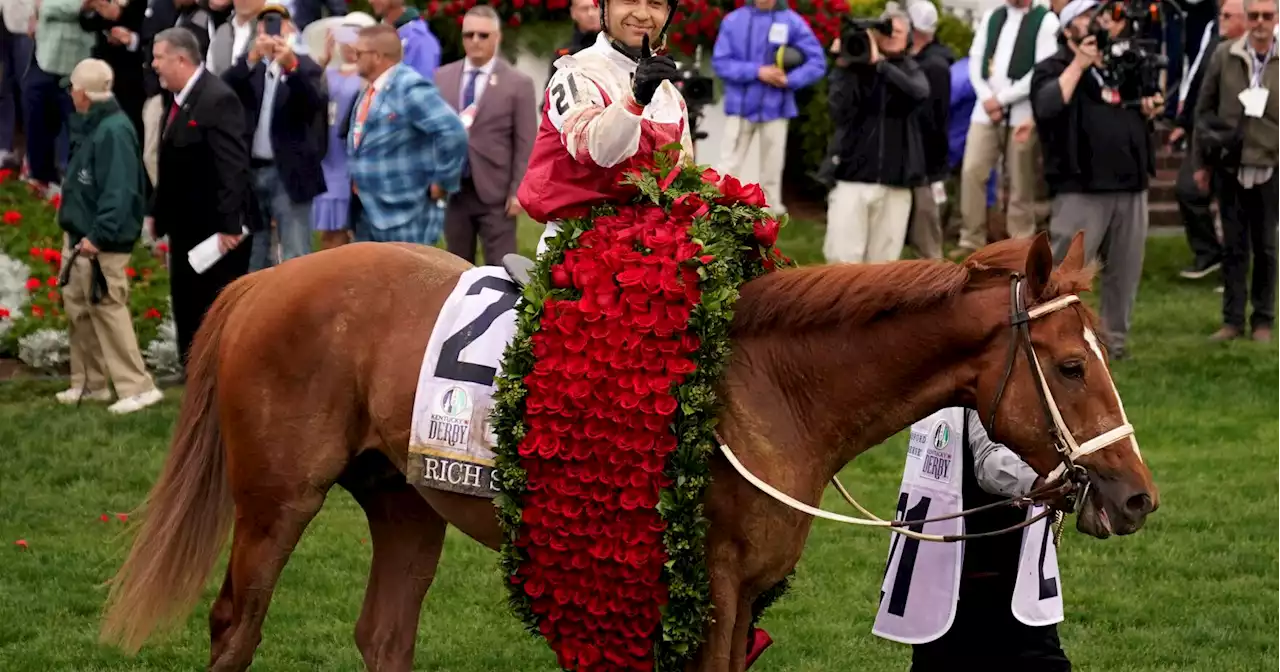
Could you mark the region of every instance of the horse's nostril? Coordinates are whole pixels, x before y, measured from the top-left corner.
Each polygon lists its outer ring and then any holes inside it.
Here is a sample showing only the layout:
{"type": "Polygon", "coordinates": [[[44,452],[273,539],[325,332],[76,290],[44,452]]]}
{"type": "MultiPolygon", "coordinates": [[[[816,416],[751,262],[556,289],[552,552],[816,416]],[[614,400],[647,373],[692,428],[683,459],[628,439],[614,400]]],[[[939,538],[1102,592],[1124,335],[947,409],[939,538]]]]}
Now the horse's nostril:
{"type": "Polygon", "coordinates": [[[1152,499],[1146,492],[1129,497],[1126,502],[1126,508],[1128,513],[1133,516],[1144,516],[1152,511],[1152,499]]]}

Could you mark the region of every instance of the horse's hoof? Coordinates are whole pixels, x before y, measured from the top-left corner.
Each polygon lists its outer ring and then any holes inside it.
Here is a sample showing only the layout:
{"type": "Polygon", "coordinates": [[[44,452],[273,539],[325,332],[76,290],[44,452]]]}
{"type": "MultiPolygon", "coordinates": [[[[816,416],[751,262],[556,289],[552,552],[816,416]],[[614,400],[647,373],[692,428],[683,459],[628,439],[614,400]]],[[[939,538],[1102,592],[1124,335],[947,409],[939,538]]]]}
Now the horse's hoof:
{"type": "Polygon", "coordinates": [[[748,651],[746,659],[746,668],[749,668],[773,642],[769,634],[762,629],[752,628],[748,636],[748,651]]]}
{"type": "Polygon", "coordinates": [[[519,286],[524,287],[529,283],[534,262],[526,257],[516,254],[507,254],[503,256],[502,265],[508,273],[511,280],[519,286]]]}

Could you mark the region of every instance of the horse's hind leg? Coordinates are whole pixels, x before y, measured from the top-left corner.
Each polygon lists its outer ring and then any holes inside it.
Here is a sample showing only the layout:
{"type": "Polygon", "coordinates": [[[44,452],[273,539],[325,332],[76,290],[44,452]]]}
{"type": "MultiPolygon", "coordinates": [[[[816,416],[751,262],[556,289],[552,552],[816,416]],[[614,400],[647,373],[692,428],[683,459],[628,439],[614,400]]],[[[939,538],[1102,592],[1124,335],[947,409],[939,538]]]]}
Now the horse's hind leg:
{"type": "Polygon", "coordinates": [[[210,614],[211,650],[210,672],[239,672],[248,668],[261,638],[261,629],[279,575],[306,527],[320,510],[329,485],[319,487],[310,483],[277,483],[254,483],[238,488],[235,493],[236,515],[230,559],[222,588],[210,614]]]}
{"type": "Polygon", "coordinates": [[[433,580],[444,542],[446,522],[381,454],[369,452],[361,456],[338,483],[350,491],[365,512],[368,520],[373,548],[372,566],[363,607],[356,627],[355,638],[367,668],[375,672],[408,672],[412,669],[417,629],[423,600],[433,580]]]}

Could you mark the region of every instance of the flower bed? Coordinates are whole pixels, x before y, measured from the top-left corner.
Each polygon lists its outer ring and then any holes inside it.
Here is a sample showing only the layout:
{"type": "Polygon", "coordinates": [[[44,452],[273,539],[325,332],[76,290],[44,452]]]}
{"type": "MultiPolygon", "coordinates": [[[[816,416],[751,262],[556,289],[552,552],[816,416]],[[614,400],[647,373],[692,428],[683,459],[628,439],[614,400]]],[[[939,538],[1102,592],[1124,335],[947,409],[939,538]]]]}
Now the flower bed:
{"type": "Polygon", "coordinates": [[[740,284],[789,262],[775,247],[779,223],[766,215],[761,188],[691,166],[676,168],[660,153],[650,170],[628,176],[637,197],[623,207],[601,206],[565,220],[526,286],[516,339],[506,352],[494,411],[501,479],[498,515],[506,533],[501,562],[511,590],[511,604],[529,629],[544,636],[569,670],[679,670],[698,647],[711,614],[709,577],[705,559],[706,520],[702,514],[719,404],[714,388],[731,351],[728,330],[740,284]]]}
{"type": "MultiPolygon", "coordinates": [[[[59,197],[43,200],[9,170],[0,170],[0,358],[18,358],[30,367],[48,372],[62,370],[69,361],[67,322],[58,284],[58,277],[62,256],[63,234],[56,220],[59,197]]],[[[130,280],[130,308],[139,342],[149,366],[158,373],[167,373],[177,369],[176,347],[168,307],[169,287],[167,270],[146,246],[137,245],[126,273],[130,280]]]]}

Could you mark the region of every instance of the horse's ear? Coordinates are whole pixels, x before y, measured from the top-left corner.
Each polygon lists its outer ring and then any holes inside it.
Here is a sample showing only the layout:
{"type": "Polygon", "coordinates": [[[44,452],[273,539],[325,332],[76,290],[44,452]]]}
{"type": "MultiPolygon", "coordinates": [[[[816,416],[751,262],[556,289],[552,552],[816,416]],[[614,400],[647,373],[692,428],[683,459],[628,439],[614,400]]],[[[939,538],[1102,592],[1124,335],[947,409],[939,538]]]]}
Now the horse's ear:
{"type": "Polygon", "coordinates": [[[1078,271],[1083,268],[1085,263],[1084,244],[1084,231],[1078,231],[1073,237],[1067,252],[1059,267],[1061,271],[1071,272],[1078,271]]]}
{"type": "Polygon", "coordinates": [[[1043,293],[1050,280],[1050,276],[1053,270],[1053,257],[1046,232],[1042,232],[1034,237],[1029,247],[1025,268],[1025,274],[1028,282],[1027,293],[1028,298],[1033,301],[1038,299],[1043,293]]]}

